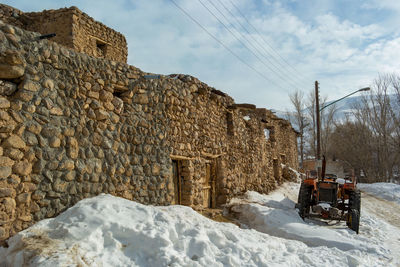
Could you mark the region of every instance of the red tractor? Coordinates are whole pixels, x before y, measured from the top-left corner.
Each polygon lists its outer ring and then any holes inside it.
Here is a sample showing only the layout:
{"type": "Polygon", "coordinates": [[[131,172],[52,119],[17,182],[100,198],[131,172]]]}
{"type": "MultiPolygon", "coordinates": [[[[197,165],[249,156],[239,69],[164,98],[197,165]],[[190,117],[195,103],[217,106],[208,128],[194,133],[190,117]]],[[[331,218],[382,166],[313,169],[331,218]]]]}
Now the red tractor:
{"type": "Polygon", "coordinates": [[[331,220],[346,220],[347,226],[358,234],[359,230],[361,199],[361,193],[356,187],[356,180],[354,177],[346,179],[337,179],[336,175],[325,175],[325,161],[323,161],[321,180],[313,173],[308,173],[306,179],[302,181],[298,197],[298,202],[296,205],[299,211],[300,218],[312,217],[316,217],[331,220]]]}

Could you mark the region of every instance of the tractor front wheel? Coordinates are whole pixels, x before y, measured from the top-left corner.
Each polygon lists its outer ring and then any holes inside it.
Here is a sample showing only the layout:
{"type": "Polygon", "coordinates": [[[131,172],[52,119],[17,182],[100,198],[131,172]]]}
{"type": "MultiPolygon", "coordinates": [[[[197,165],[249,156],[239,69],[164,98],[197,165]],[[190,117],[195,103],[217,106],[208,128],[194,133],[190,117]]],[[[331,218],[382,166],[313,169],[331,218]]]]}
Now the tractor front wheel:
{"type": "Polygon", "coordinates": [[[349,210],[354,209],[356,209],[360,215],[361,203],[361,192],[358,190],[354,190],[356,191],[352,191],[349,196],[349,210]]]}
{"type": "Polygon", "coordinates": [[[356,232],[357,234],[359,233],[359,229],[360,215],[358,211],[359,210],[353,209],[352,208],[349,212],[347,222],[348,227],[352,230],[356,232]]]}

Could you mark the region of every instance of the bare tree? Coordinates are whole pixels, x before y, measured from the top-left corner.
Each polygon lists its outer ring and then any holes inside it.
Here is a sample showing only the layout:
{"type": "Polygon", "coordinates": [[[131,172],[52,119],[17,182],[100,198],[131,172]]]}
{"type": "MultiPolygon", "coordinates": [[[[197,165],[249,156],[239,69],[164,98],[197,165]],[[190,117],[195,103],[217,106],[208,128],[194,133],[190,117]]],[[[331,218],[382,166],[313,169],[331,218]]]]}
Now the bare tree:
{"type": "Polygon", "coordinates": [[[375,176],[378,181],[389,181],[393,176],[393,172],[398,166],[399,152],[398,145],[396,141],[399,130],[399,120],[398,113],[393,108],[390,97],[390,93],[393,91],[394,85],[394,79],[392,75],[380,75],[375,81],[369,94],[364,96],[361,103],[355,106],[354,113],[357,122],[368,127],[368,128],[372,133],[371,151],[373,159],[370,169],[371,169],[370,173],[375,176]]]}
{"type": "MultiPolygon", "coordinates": [[[[331,138],[331,145],[329,149],[333,155],[342,161],[348,164],[350,168],[354,169],[357,176],[360,178],[361,171],[363,172],[365,177],[372,177],[371,171],[373,153],[371,153],[373,136],[371,131],[368,126],[362,123],[351,121],[348,117],[346,121],[338,125],[332,133],[331,138]]],[[[363,182],[370,182],[367,180],[360,180],[363,182]]]]}
{"type": "Polygon", "coordinates": [[[393,136],[394,150],[398,152],[394,155],[396,156],[395,162],[396,160],[395,173],[394,175],[398,182],[400,182],[400,76],[392,73],[391,77],[391,81],[395,94],[396,100],[398,101],[393,101],[392,106],[393,107],[392,112],[392,117],[394,121],[395,125],[395,132],[393,136]]]}
{"type": "Polygon", "coordinates": [[[300,91],[295,91],[295,92],[289,95],[290,99],[295,111],[294,112],[294,121],[298,128],[300,141],[299,143],[300,159],[300,163],[301,167],[303,167],[304,155],[304,136],[305,130],[308,126],[308,123],[306,118],[305,109],[304,94],[300,91]]]}
{"type": "Polygon", "coordinates": [[[334,104],[329,107],[329,108],[322,110],[321,115],[321,148],[322,154],[326,156],[327,157],[333,157],[332,153],[331,152],[330,154],[328,149],[331,145],[331,138],[330,138],[335,128],[335,117],[337,109],[336,105],[334,104]]]}

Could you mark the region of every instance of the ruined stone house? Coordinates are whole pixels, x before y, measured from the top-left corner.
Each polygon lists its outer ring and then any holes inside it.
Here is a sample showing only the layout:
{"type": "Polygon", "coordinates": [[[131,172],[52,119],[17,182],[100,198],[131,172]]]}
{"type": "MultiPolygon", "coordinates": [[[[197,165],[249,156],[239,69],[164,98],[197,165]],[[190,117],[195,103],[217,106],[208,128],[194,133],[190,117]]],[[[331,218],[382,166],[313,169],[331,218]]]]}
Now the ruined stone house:
{"type": "Polygon", "coordinates": [[[52,40],[66,47],[73,49],[78,52],[85,53],[95,57],[108,59],[126,63],[127,61],[127,43],[124,35],[100,23],[81,11],[76,7],[64,8],[56,10],[45,10],[41,12],[24,12],[6,5],[1,5],[0,10],[0,18],[3,22],[8,23],[29,31],[39,32],[43,35],[46,34],[55,33],[56,35],[52,40]]]}
{"type": "Polygon", "coordinates": [[[298,164],[296,139],[297,135],[290,123],[274,115],[271,111],[248,104],[236,104],[231,97],[188,75],[157,75],[146,73],[126,63],[127,51],[125,38],[120,34],[95,21],[75,7],[31,13],[24,13],[8,6],[0,5],[0,242],[41,219],[55,216],[81,199],[103,193],[108,193],[143,203],[160,205],[179,204],[200,208],[212,208],[220,206],[233,197],[249,190],[267,193],[284,180],[290,178],[290,168],[296,169],[298,164]],[[52,40],[40,39],[39,35],[57,32],[57,37],[52,40]]]}

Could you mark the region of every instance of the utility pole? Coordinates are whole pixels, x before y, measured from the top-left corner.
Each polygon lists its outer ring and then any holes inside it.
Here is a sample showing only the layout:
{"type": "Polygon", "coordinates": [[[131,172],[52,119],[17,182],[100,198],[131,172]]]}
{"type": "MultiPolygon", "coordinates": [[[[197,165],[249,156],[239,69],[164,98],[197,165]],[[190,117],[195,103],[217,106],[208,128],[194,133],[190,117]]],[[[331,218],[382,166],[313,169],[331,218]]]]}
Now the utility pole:
{"type": "Polygon", "coordinates": [[[318,177],[321,178],[321,173],[319,163],[321,158],[320,135],[320,118],[319,99],[319,90],[318,81],[315,81],[315,88],[316,106],[316,116],[317,134],[317,154],[316,156],[318,164],[318,177]]]}

